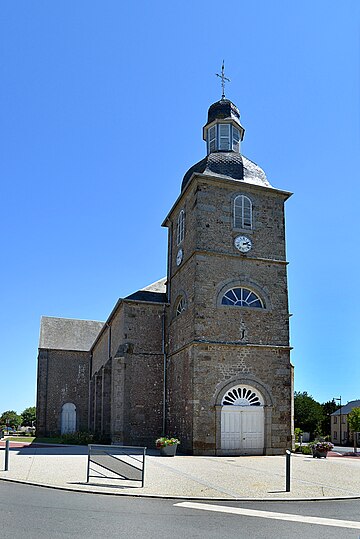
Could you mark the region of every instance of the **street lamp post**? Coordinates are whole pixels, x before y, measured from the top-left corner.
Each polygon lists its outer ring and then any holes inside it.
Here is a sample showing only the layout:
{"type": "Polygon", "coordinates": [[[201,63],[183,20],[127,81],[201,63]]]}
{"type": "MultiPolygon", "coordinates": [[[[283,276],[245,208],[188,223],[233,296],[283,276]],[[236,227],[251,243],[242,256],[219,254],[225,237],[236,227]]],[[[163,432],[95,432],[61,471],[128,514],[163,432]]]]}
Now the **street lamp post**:
{"type": "Polygon", "coordinates": [[[335,398],[336,401],[339,401],[340,405],[340,432],[339,430],[340,438],[340,445],[342,445],[342,426],[341,421],[342,419],[341,414],[341,410],[342,406],[341,395],[339,398],[335,398]]]}

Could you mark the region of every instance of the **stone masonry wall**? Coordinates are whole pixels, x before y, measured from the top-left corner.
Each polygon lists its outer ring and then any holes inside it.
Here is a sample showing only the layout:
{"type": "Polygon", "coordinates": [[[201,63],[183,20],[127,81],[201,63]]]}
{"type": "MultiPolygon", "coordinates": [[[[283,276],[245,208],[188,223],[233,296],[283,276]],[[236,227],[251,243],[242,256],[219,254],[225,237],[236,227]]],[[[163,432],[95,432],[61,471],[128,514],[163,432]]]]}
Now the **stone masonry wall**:
{"type": "Polygon", "coordinates": [[[198,283],[195,308],[195,333],[198,339],[213,341],[282,345],[288,347],[289,339],[289,318],[287,296],[287,287],[286,268],[284,264],[268,263],[252,259],[221,255],[207,255],[197,254],[196,259],[197,268],[196,281],[198,283]],[[265,304],[264,309],[226,305],[221,305],[221,300],[225,292],[229,289],[241,285],[247,287],[255,291],[265,304]]]}
{"type": "Polygon", "coordinates": [[[39,349],[39,380],[37,402],[39,408],[38,413],[40,420],[37,431],[38,435],[54,435],[60,433],[61,425],[61,411],[64,403],[73,403],[76,407],[76,430],[82,430],[87,429],[88,421],[88,403],[89,381],[90,352],[51,350],[43,350],[39,349]]]}
{"type": "Polygon", "coordinates": [[[216,424],[216,405],[218,396],[224,388],[230,385],[242,384],[255,386],[265,399],[265,406],[271,407],[271,422],[268,426],[272,434],[265,441],[265,454],[281,454],[292,445],[291,430],[291,406],[292,396],[291,369],[288,350],[267,348],[255,348],[251,346],[197,345],[194,352],[194,432],[193,449],[195,454],[215,454],[217,449],[216,432],[221,428],[220,423],[216,424]],[[271,395],[271,402],[266,402],[267,395],[271,395]]]}
{"type": "Polygon", "coordinates": [[[92,353],[92,369],[91,376],[92,376],[103,367],[109,358],[109,327],[105,327],[105,328],[102,332],[100,337],[93,348],[92,353]]]}
{"type": "Polygon", "coordinates": [[[240,182],[200,178],[195,180],[174,208],[170,218],[174,231],[179,211],[184,208],[186,215],[185,238],[181,245],[185,257],[180,265],[176,265],[177,246],[175,232],[172,238],[172,257],[170,261],[171,299],[168,322],[169,340],[168,356],[169,426],[177,430],[185,442],[186,449],[198,454],[215,454],[220,450],[219,433],[221,428],[215,396],[229,383],[252,383],[258,388],[266,388],[267,401],[265,413],[265,454],[280,453],[291,446],[292,404],[292,375],[289,353],[289,322],[285,246],[284,204],[287,194],[270,189],[240,182]],[[264,302],[265,309],[221,305],[221,299],[227,290],[238,285],[253,289],[264,302]],[[233,228],[233,199],[239,194],[244,194],[251,199],[253,206],[253,228],[244,230],[233,228]],[[252,240],[252,249],[243,255],[233,246],[236,235],[246,235],[252,240]],[[186,310],[178,316],[174,316],[177,298],[182,295],[186,298],[186,310]]]}
{"type": "Polygon", "coordinates": [[[181,451],[191,453],[193,449],[193,418],[194,398],[193,393],[194,391],[192,347],[186,347],[170,356],[167,361],[167,434],[173,436],[178,437],[181,441],[181,451]]]}
{"type": "MultiPolygon", "coordinates": [[[[124,398],[124,442],[128,444],[149,446],[154,448],[154,440],[161,435],[162,423],[163,383],[162,321],[164,308],[163,304],[130,301],[124,303],[124,352],[123,356],[124,378],[124,396],[119,395],[120,401],[124,398]]],[[[116,406],[117,396],[113,394],[113,406],[116,406]]]]}
{"type": "Polygon", "coordinates": [[[97,380],[94,385],[93,413],[95,429],[104,436],[109,436],[114,442],[132,445],[154,445],[155,438],[161,434],[162,423],[163,377],[162,328],[163,304],[123,300],[109,321],[108,326],[93,349],[93,378],[97,380]],[[109,360],[109,343],[111,356],[109,360]]]}

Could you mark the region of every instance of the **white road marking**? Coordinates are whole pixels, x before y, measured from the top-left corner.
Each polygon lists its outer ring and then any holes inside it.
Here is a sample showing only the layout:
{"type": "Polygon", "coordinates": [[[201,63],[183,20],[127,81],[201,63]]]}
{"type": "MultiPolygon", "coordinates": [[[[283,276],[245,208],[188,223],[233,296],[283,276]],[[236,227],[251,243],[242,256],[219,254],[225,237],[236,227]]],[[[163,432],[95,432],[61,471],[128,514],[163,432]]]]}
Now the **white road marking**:
{"type": "Polygon", "coordinates": [[[304,523],[346,528],[359,529],[360,531],[360,522],[352,521],[331,519],[318,517],[307,516],[292,514],[272,512],[225,506],[221,506],[201,503],[185,502],[181,502],[173,505],[191,509],[197,509],[216,512],[221,512],[238,515],[255,517],[304,523]]]}

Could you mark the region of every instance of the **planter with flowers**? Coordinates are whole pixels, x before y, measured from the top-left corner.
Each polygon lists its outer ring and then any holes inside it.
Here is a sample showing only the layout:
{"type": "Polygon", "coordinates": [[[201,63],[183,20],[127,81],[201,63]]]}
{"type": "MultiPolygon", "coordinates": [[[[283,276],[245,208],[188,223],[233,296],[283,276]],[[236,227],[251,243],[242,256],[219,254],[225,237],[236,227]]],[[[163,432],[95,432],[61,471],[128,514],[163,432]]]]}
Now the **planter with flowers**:
{"type": "Polygon", "coordinates": [[[313,454],[313,458],[325,458],[327,457],[327,453],[333,449],[334,445],[330,442],[322,441],[324,442],[319,442],[315,443],[312,447],[313,454]]]}
{"type": "Polygon", "coordinates": [[[177,447],[180,443],[180,441],[176,438],[172,438],[165,436],[161,437],[156,440],[156,447],[161,450],[160,451],[160,455],[163,456],[175,456],[177,448],[177,447]]]}

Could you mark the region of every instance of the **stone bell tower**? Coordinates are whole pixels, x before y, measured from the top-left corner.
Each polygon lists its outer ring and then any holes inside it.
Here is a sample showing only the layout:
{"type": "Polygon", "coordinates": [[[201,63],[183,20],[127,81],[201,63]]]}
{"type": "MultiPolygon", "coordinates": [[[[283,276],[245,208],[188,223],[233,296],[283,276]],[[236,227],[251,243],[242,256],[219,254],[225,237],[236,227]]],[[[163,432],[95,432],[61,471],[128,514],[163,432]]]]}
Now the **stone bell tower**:
{"type": "Polygon", "coordinates": [[[215,455],[236,454],[281,454],[292,445],[293,372],[290,361],[287,268],[285,241],[284,204],[291,193],[271,187],[263,170],[240,153],[244,133],[238,108],[223,95],[222,99],[210,106],[203,134],[208,154],[185,173],[179,195],[163,224],[169,229],[168,279],[168,299],[166,369],[167,403],[166,417],[167,431],[181,438],[181,450],[195,454],[215,455]]]}

